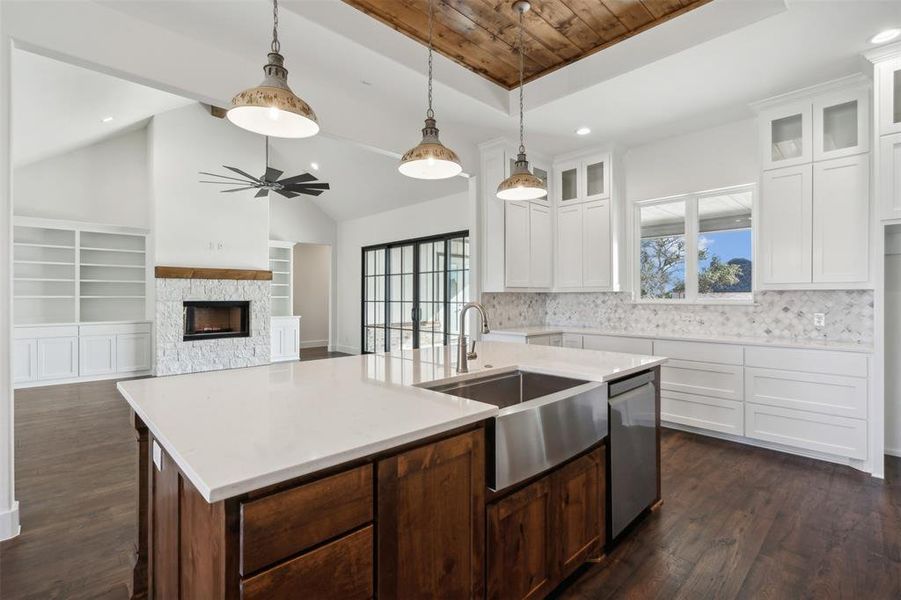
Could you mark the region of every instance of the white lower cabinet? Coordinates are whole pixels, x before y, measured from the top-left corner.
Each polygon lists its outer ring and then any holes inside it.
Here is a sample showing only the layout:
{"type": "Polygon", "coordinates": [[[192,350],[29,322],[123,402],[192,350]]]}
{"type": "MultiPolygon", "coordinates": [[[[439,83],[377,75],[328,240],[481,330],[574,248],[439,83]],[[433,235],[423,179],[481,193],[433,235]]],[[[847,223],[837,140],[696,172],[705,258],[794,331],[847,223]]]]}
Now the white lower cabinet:
{"type": "Polygon", "coordinates": [[[118,372],[143,371],[151,368],[151,337],[149,333],[130,333],[126,334],[118,334],[116,340],[116,367],[118,372]]]}
{"type": "Polygon", "coordinates": [[[583,349],[650,355],[653,353],[653,341],[649,339],[624,337],[620,336],[588,335],[583,336],[583,349]]]}
{"type": "MultiPolygon", "coordinates": [[[[743,435],[743,403],[739,401],[727,400],[720,398],[679,392],[665,389],[661,389],[661,421],[679,424],[739,436],[743,435]]],[[[661,387],[666,387],[663,381],[661,387]]]]}
{"type": "Polygon", "coordinates": [[[562,336],[562,347],[581,349],[583,348],[583,336],[579,334],[564,333],[562,336]]]}
{"type": "Polygon", "coordinates": [[[116,372],[116,335],[90,335],[79,338],[79,359],[80,363],[79,370],[80,375],[85,376],[108,374],[116,372]]]}
{"type": "Polygon", "coordinates": [[[727,400],[742,401],[742,370],[740,366],[701,362],[678,360],[671,359],[661,367],[661,389],[665,391],[671,391],[700,396],[721,398],[727,400]]]}
{"type": "Polygon", "coordinates": [[[43,380],[73,378],[78,376],[78,339],[75,335],[67,337],[59,337],[41,338],[37,340],[37,380],[43,380]]]}
{"type": "Polygon", "coordinates": [[[300,356],[300,316],[288,316],[286,317],[272,317],[270,330],[271,334],[271,362],[277,362],[295,360],[299,360],[300,356]]]}
{"type": "Polygon", "coordinates": [[[13,383],[16,384],[37,380],[37,339],[15,339],[13,345],[13,383]]]}
{"type": "Polygon", "coordinates": [[[867,459],[867,422],[862,420],[752,403],[745,403],[745,435],[750,438],[821,453],[861,460],[867,459]]]}
{"type": "Polygon", "coordinates": [[[550,334],[546,335],[530,336],[525,339],[527,344],[532,345],[537,345],[558,347],[562,347],[563,343],[563,338],[562,334],[550,334]]]}
{"type": "Polygon", "coordinates": [[[754,368],[745,368],[745,398],[749,402],[812,412],[862,419],[867,418],[867,380],[863,378],[754,368]]]}

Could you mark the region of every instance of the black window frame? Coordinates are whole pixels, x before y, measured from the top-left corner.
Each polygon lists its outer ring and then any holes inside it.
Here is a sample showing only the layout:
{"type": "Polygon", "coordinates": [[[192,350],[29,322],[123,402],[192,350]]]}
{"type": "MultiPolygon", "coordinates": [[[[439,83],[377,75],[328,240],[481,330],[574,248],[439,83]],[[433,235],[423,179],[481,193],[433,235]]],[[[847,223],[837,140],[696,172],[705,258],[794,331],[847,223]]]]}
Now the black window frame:
{"type": "MultiPolygon", "coordinates": [[[[424,244],[443,242],[445,259],[442,271],[444,295],[442,302],[444,323],[442,344],[447,345],[454,334],[450,333],[451,319],[449,293],[450,287],[451,241],[462,238],[471,244],[470,230],[462,230],[449,233],[420,237],[366,246],[361,248],[361,275],[360,279],[361,315],[360,335],[362,355],[399,349],[390,347],[390,337],[391,285],[391,249],[413,245],[413,287],[412,302],[414,314],[410,316],[413,323],[413,349],[420,348],[420,339],[419,318],[421,314],[420,298],[420,247],[424,244]],[[368,328],[366,320],[367,301],[366,290],[367,266],[367,253],[384,249],[384,260],[382,276],[384,280],[384,322],[382,326],[384,333],[384,344],[382,348],[371,351],[367,349],[366,334],[368,328]]],[[[467,266],[462,271],[471,275],[471,251],[467,256],[467,266]]]]}

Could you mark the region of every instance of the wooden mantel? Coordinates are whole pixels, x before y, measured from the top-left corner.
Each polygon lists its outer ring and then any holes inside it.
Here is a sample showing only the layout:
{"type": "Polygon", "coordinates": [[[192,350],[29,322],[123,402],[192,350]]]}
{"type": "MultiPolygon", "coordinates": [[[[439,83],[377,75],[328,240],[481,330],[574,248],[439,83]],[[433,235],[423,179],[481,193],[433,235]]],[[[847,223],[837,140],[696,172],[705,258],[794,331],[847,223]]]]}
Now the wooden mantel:
{"type": "Polygon", "coordinates": [[[234,269],[199,267],[189,267],[155,266],[155,278],[194,279],[218,279],[241,280],[272,280],[272,272],[268,270],[234,269]]]}

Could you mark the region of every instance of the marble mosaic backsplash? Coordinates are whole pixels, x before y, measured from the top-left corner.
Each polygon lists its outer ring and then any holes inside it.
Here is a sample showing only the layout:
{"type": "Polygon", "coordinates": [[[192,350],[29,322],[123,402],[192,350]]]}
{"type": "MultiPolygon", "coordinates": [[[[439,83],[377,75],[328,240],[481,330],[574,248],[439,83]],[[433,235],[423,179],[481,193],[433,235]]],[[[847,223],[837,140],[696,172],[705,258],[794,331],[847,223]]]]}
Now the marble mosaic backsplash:
{"type": "Polygon", "coordinates": [[[644,335],[749,337],[777,340],[822,340],[870,345],[873,341],[874,327],[873,292],[868,290],[838,290],[834,291],[768,291],[755,293],[755,304],[738,306],[708,305],[653,305],[632,303],[630,293],[484,293],[481,297],[494,329],[541,325],[600,328],[611,332],[626,332],[644,335]],[[814,327],[813,313],[825,313],[825,327],[820,329],[814,327]]]}

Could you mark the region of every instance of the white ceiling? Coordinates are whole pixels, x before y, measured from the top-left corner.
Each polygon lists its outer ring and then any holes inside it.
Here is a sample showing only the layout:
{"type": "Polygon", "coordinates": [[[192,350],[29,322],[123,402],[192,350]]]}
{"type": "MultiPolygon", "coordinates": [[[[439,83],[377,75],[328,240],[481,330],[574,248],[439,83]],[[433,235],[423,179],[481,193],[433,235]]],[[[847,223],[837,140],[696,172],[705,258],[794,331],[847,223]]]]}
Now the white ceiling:
{"type": "Polygon", "coordinates": [[[191,103],[191,100],[95,71],[75,66],[28,52],[15,50],[12,55],[12,62],[14,83],[11,87],[12,99],[12,154],[14,168],[97,142],[105,138],[144,124],[151,116],[191,103]],[[113,116],[113,121],[103,123],[102,119],[113,116]]]}

